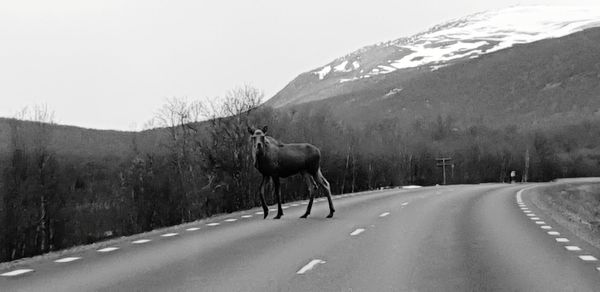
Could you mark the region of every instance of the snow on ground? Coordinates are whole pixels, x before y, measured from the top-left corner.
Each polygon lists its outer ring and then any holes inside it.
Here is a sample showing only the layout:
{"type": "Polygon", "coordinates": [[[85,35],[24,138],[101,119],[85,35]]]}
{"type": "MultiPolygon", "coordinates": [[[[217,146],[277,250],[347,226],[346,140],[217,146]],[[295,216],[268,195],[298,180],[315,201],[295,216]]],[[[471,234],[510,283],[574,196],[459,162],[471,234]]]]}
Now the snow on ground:
{"type": "Polygon", "coordinates": [[[325,66],[320,71],[314,72],[314,74],[318,75],[319,79],[322,80],[323,80],[326,75],[331,71],[331,66],[325,66]]]}
{"type": "MultiPolygon", "coordinates": [[[[346,82],[382,74],[386,74],[402,69],[428,66],[430,70],[435,70],[448,65],[453,61],[464,58],[476,58],[481,55],[512,47],[516,44],[529,43],[544,39],[562,37],[592,27],[600,26],[600,6],[575,7],[567,6],[543,6],[515,6],[500,10],[483,12],[457,19],[435,26],[427,31],[408,38],[403,38],[389,42],[381,43],[375,46],[391,46],[402,52],[408,52],[402,58],[381,60],[381,64],[376,64],[368,69],[362,68],[358,62],[354,61],[348,66],[349,61],[345,60],[333,68],[334,72],[354,72],[361,71],[351,76],[345,76],[339,82],[346,82]]],[[[333,69],[328,65],[312,73],[318,75],[321,80],[333,69]]],[[[370,50],[358,50],[362,53],[368,54],[370,50]]]]}
{"type": "MultiPolygon", "coordinates": [[[[398,60],[393,61],[391,65],[397,69],[410,68],[426,65],[432,65],[442,63],[465,57],[471,58],[478,55],[497,51],[521,43],[528,43],[544,39],[562,37],[589,27],[600,25],[600,8],[580,7],[517,6],[497,11],[479,13],[446,23],[436,27],[425,33],[414,36],[409,44],[399,45],[400,48],[410,50],[411,53],[398,60]],[[486,45],[491,47],[485,50],[476,50],[486,45]]],[[[431,66],[436,69],[440,66],[431,66]]]]}
{"type": "Polygon", "coordinates": [[[334,72],[346,72],[350,70],[346,70],[346,67],[348,63],[347,59],[340,64],[334,67],[334,72]]]}
{"type": "Polygon", "coordinates": [[[405,56],[401,59],[395,61],[390,65],[396,69],[411,68],[433,63],[441,63],[464,57],[474,50],[481,47],[490,44],[486,41],[468,42],[458,41],[453,44],[445,45],[437,47],[431,47],[425,44],[420,44],[412,46],[406,46],[402,47],[412,51],[412,53],[405,56]]]}

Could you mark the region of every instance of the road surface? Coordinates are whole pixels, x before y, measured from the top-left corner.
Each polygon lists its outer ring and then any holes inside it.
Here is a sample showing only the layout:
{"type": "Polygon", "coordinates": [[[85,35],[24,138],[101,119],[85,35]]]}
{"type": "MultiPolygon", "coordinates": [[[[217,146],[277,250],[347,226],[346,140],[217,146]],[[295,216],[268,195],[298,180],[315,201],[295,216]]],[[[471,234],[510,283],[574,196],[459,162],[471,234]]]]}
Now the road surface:
{"type": "Polygon", "coordinates": [[[531,204],[525,191],[517,196],[518,191],[531,185],[485,184],[388,190],[340,196],[333,199],[337,210],[333,219],[325,219],[328,212],[326,201],[317,202],[309,219],[299,219],[306,207],[303,202],[287,203],[282,220],[264,219],[257,209],[200,222],[133,239],[125,239],[110,246],[62,255],[58,258],[40,260],[0,271],[0,291],[491,291],[598,291],[600,287],[600,251],[586,244],[553,222],[531,204]]]}

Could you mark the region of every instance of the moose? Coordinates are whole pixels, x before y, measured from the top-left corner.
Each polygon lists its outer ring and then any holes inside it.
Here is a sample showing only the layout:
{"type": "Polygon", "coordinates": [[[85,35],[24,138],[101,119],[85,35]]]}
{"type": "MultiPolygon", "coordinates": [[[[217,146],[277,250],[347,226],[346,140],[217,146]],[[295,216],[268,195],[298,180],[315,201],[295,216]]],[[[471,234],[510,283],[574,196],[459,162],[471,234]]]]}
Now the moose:
{"type": "Polygon", "coordinates": [[[310,198],[305,214],[299,218],[305,218],[310,214],[315,193],[320,185],[326,191],[330,212],[327,218],[331,218],[335,212],[331,196],[330,185],[323,175],[320,168],[320,160],[321,156],[320,151],[317,147],[307,143],[292,143],[288,144],[282,143],[271,137],[266,135],[268,128],[266,125],[261,129],[255,129],[248,126],[248,131],[251,136],[252,152],[253,162],[255,167],[262,175],[262,181],[260,185],[259,190],[262,206],[264,213],[264,218],[268,217],[268,210],[264,195],[266,187],[272,179],[274,186],[274,190],[278,205],[278,212],[274,219],[280,219],[283,215],[280,185],[280,178],[285,178],[297,174],[304,176],[308,189],[310,198]]]}

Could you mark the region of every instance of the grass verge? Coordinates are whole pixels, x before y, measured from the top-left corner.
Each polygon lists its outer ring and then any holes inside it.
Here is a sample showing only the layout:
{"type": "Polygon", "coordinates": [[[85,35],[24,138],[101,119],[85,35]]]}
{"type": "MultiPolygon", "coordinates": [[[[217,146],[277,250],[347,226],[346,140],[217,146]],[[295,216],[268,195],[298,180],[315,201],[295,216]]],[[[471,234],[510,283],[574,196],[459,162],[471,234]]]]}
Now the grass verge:
{"type": "Polygon", "coordinates": [[[536,188],[531,190],[532,194],[531,198],[533,203],[539,208],[543,210],[552,219],[560,225],[566,228],[582,239],[586,241],[597,248],[600,248],[600,182],[574,182],[572,183],[560,183],[536,188]]]}

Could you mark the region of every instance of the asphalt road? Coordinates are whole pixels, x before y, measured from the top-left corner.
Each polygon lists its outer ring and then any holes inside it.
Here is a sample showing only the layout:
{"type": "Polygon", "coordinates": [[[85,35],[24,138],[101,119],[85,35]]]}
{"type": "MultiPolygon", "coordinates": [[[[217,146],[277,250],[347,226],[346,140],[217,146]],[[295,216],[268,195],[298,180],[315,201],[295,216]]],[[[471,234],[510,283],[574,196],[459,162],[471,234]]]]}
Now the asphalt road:
{"type": "Polygon", "coordinates": [[[467,186],[431,187],[412,190],[389,190],[338,197],[333,200],[337,210],[333,219],[325,219],[328,212],[326,201],[317,202],[309,219],[299,219],[306,206],[299,202],[286,204],[285,215],[281,220],[263,219],[256,209],[177,228],[135,239],[137,243],[132,243],[133,239],[125,239],[112,245],[118,249],[100,252],[95,249],[63,255],[59,258],[45,259],[0,271],[4,274],[26,269],[33,270],[16,276],[0,276],[0,291],[600,291],[599,251],[559,227],[529,202],[526,190],[522,195],[522,204],[517,203],[516,193],[529,185],[486,184],[467,186]],[[558,242],[557,238],[566,238],[569,242],[558,242]]]}

